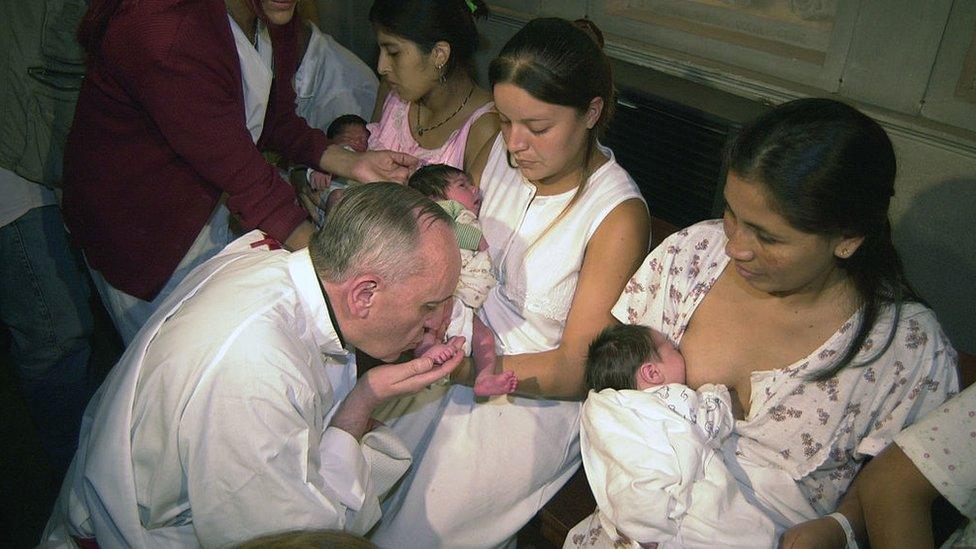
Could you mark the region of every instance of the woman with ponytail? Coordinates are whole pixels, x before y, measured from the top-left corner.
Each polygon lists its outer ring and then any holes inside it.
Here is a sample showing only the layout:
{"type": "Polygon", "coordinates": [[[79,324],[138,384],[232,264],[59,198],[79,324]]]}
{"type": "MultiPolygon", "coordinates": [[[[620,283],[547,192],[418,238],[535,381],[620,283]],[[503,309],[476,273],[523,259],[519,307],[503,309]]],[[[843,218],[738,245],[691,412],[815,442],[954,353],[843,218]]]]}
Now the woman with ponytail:
{"type": "Polygon", "coordinates": [[[226,224],[233,214],[244,229],[258,228],[291,249],[304,247],[313,229],[291,188],[264,159],[259,150],[272,149],[291,160],[357,180],[403,180],[416,160],[407,155],[385,151],[353,153],[331,144],[320,131],[311,129],[295,114],[295,96],[291,83],[296,65],[295,0],[93,0],[78,33],[89,55],[88,68],[65,151],[63,208],[67,226],[84,251],[101,296],[124,340],[128,342],[164,297],[196,266],[215,254],[232,238],[226,224]]]}
{"type": "MultiPolygon", "coordinates": [[[[740,131],[727,148],[724,219],[701,222],[669,237],[649,255],[613,308],[613,314],[622,322],[650,326],[678,344],[686,360],[688,385],[723,384],[729,389],[736,421],[733,432],[721,445],[724,462],[747,499],[772,518],[780,533],[793,524],[831,514],[865,460],[883,450],[897,433],[957,392],[956,354],[931,311],[921,303],[908,285],[892,242],[888,211],[894,188],[896,162],[891,142],[879,124],[850,106],[830,99],[801,99],[776,107],[740,131]]],[[[579,546],[613,546],[597,523],[589,530],[583,521],[574,533],[579,546]]],[[[643,539],[622,530],[636,543],[668,542],[664,539],[643,539]]],[[[837,532],[847,519],[834,515],[837,532]]]]}
{"type": "Polygon", "coordinates": [[[615,98],[610,63],[593,38],[574,24],[560,19],[537,19],[530,22],[507,43],[490,67],[490,81],[502,133],[478,157],[471,172],[483,193],[480,219],[492,254],[492,269],[500,282],[489,294],[479,314],[484,325],[495,333],[497,357],[495,371],[513,370],[520,380],[517,394],[486,401],[474,397],[469,369],[462,370],[450,388],[437,387],[411,401],[401,401],[380,417],[412,447],[414,466],[390,500],[372,540],[384,547],[496,547],[508,542],[570,477],[580,464],[578,433],[584,362],[588,343],[613,320],[609,309],[646,253],[649,239],[649,215],[635,183],[598,139],[612,116],[615,98]]]}

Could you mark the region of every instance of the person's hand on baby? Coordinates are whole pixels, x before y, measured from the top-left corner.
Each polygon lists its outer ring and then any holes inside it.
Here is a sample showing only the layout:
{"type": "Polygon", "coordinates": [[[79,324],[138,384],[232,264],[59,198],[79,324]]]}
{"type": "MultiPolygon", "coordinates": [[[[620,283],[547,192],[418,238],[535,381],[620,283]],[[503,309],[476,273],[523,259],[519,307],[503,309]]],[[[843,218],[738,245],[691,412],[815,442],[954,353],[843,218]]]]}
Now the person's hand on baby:
{"type": "Polygon", "coordinates": [[[389,181],[400,183],[404,183],[412,172],[416,169],[417,159],[409,154],[391,151],[367,151],[362,153],[357,153],[350,169],[351,178],[360,182],[389,181]]]}
{"type": "Polygon", "coordinates": [[[408,177],[416,168],[418,159],[408,154],[386,150],[358,152],[348,149],[337,143],[332,143],[325,151],[320,159],[318,168],[324,172],[330,172],[340,177],[364,183],[380,181],[386,181],[404,183],[408,177]]]}

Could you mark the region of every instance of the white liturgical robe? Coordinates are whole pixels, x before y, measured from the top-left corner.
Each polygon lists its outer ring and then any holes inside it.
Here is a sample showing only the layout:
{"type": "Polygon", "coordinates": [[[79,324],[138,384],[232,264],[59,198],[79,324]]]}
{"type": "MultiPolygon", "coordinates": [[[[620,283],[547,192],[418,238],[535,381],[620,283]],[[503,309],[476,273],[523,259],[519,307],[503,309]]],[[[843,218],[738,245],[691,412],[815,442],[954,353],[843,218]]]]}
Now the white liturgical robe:
{"type": "Polygon", "coordinates": [[[357,381],[354,355],[344,349],[307,251],[268,250],[263,234],[255,230],[228,245],[222,252],[192,272],[148,321],[99,390],[86,411],[77,451],[44,536],[45,545],[70,545],[70,538],[94,538],[101,547],[172,547],[221,546],[271,532],[300,529],[344,529],[361,535],[379,519],[378,500],[410,465],[410,454],[386,428],[371,431],[361,441],[328,424],[338,405],[357,381]]]}

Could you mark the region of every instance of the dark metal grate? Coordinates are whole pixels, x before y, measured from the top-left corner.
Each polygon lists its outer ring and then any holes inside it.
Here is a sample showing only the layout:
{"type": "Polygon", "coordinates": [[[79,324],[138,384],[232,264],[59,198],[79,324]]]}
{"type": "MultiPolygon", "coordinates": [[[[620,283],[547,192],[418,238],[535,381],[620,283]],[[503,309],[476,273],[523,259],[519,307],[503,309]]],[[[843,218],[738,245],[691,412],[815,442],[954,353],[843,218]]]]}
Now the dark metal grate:
{"type": "Polygon", "coordinates": [[[647,202],[651,215],[683,228],[700,220],[716,217],[721,214],[722,152],[728,136],[739,128],[737,123],[681,104],[646,94],[622,89],[618,100],[617,111],[603,142],[613,150],[618,161],[636,181],[647,202]]]}

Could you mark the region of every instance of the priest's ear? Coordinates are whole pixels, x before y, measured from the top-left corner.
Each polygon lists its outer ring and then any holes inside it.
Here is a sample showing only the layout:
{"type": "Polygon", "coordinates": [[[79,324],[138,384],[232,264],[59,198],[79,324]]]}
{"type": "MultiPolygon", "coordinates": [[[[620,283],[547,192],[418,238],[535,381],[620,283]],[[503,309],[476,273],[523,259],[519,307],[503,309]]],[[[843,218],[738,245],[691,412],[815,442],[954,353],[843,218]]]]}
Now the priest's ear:
{"type": "Polygon", "coordinates": [[[371,310],[375,305],[380,281],[378,277],[370,274],[366,274],[355,278],[349,284],[349,291],[347,295],[347,303],[350,313],[353,317],[363,319],[368,317],[371,310]]]}

